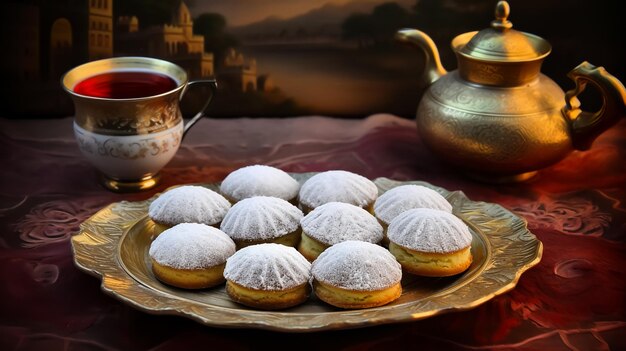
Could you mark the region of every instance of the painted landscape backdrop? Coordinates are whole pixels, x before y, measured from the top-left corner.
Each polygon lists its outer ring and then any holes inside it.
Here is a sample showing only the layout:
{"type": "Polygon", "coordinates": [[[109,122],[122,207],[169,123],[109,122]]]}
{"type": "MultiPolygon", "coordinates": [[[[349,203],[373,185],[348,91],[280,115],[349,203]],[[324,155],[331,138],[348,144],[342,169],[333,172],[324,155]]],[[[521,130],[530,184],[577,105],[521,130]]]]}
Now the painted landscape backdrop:
{"type": "MultiPolygon", "coordinates": [[[[73,114],[73,104],[60,88],[59,79],[69,68],[91,60],[109,57],[133,55],[154,56],[175,62],[187,69],[193,79],[216,77],[221,86],[210,112],[212,117],[324,115],[357,119],[381,111],[412,119],[424,87],[419,81],[423,60],[420,52],[394,42],[392,36],[399,28],[410,27],[421,29],[430,35],[438,45],[445,67],[450,70],[457,68],[455,58],[450,48],[450,41],[456,34],[486,28],[492,19],[496,1],[474,0],[215,0],[55,0],[8,1],[1,4],[3,48],[1,74],[3,97],[10,97],[2,116],[22,118],[60,117],[73,114]]],[[[553,52],[545,61],[543,71],[566,90],[574,84],[566,78],[567,72],[584,60],[603,66],[622,81],[626,80],[626,39],[616,2],[604,1],[511,0],[511,19],[516,29],[542,36],[552,44],[553,52]]],[[[199,106],[202,92],[193,92],[183,102],[183,113],[190,114],[199,106]]],[[[590,106],[598,106],[598,98],[591,91],[588,96],[590,106]]]]}

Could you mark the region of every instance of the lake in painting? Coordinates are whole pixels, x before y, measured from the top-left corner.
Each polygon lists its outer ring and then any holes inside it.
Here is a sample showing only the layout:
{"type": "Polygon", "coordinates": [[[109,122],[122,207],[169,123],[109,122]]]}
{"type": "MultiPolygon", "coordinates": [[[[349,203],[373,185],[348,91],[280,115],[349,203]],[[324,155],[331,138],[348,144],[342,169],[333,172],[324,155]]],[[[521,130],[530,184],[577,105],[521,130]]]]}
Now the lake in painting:
{"type": "Polygon", "coordinates": [[[417,107],[418,95],[418,80],[422,59],[415,51],[397,49],[386,51],[348,48],[330,43],[319,43],[315,44],[296,44],[286,45],[276,44],[243,46],[242,52],[257,59],[259,72],[270,72],[276,86],[288,93],[300,107],[315,113],[326,115],[364,115],[372,113],[392,111],[404,115],[411,115],[417,107]]]}

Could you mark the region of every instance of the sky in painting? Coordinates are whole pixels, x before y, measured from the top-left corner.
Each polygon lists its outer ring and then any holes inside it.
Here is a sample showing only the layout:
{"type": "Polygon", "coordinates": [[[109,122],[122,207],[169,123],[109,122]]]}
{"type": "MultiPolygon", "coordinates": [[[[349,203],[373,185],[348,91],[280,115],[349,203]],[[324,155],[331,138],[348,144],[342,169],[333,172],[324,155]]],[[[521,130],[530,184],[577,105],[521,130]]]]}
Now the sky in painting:
{"type": "MultiPolygon", "coordinates": [[[[289,18],[300,15],[329,3],[334,4],[344,4],[350,2],[383,3],[389,0],[270,0],[195,0],[190,3],[190,10],[194,16],[207,12],[214,12],[222,14],[226,17],[230,26],[238,26],[256,22],[274,16],[282,18],[289,18]]],[[[397,3],[408,6],[414,4],[417,0],[395,0],[397,3]]]]}

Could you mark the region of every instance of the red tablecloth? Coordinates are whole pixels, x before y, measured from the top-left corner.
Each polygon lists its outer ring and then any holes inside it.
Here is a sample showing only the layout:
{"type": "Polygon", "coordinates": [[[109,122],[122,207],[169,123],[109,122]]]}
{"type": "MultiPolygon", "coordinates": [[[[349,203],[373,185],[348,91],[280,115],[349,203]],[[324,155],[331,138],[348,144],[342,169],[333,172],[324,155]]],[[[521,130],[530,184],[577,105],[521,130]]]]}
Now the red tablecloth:
{"type": "Polygon", "coordinates": [[[603,134],[588,152],[574,152],[567,159],[543,171],[530,183],[498,186],[474,182],[441,163],[423,148],[413,122],[388,115],[378,115],[362,120],[346,120],[318,117],[279,119],[256,119],[204,120],[192,129],[174,160],[163,171],[163,184],[150,192],[122,195],[110,193],[97,184],[94,168],[80,155],[72,134],[72,119],[26,121],[0,120],[0,342],[1,350],[105,349],[158,350],[201,348],[251,349],[279,347],[369,349],[383,348],[455,350],[478,349],[526,350],[626,350],[626,204],[626,125],[625,120],[603,134]],[[231,170],[254,163],[269,164],[290,172],[302,172],[344,169],[372,178],[383,176],[400,180],[423,180],[450,190],[462,190],[472,199],[499,203],[527,219],[530,229],[544,244],[543,260],[523,275],[515,289],[469,311],[447,314],[414,322],[309,334],[290,334],[248,329],[223,329],[208,327],[182,317],[151,315],[137,310],[101,292],[99,280],[78,270],[73,263],[70,240],[82,221],[107,204],[123,200],[143,200],[174,184],[221,181],[231,170]]]}

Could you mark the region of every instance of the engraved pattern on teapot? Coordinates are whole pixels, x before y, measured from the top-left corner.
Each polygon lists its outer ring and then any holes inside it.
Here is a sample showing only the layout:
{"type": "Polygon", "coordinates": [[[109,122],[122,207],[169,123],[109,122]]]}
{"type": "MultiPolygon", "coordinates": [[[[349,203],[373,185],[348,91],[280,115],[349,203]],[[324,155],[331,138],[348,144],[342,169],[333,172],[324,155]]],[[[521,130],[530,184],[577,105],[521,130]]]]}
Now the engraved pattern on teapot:
{"type": "Polygon", "coordinates": [[[526,127],[509,122],[510,118],[504,117],[492,117],[486,120],[481,115],[448,107],[437,106],[437,103],[431,100],[425,100],[418,112],[421,117],[418,127],[429,130],[433,134],[442,139],[448,139],[448,144],[438,144],[436,148],[454,150],[458,157],[473,159],[478,155],[485,155],[489,161],[504,163],[516,162],[526,154],[533,132],[526,127]],[[471,139],[475,142],[466,142],[471,139]]]}
{"type": "Polygon", "coordinates": [[[497,81],[504,81],[504,76],[501,72],[500,66],[494,66],[477,64],[474,73],[479,77],[484,80],[497,81]]]}
{"type": "Polygon", "coordinates": [[[443,105],[450,106],[466,111],[483,113],[487,111],[498,111],[503,114],[512,114],[519,115],[540,113],[546,110],[558,110],[564,95],[556,85],[541,89],[537,88],[546,84],[544,77],[540,77],[539,84],[535,84],[537,87],[528,86],[524,93],[511,94],[508,90],[499,90],[494,89],[488,90],[478,88],[462,82],[456,72],[452,72],[440,79],[437,84],[433,84],[426,93],[443,105]],[[546,94],[547,90],[551,94],[546,94]]]}

